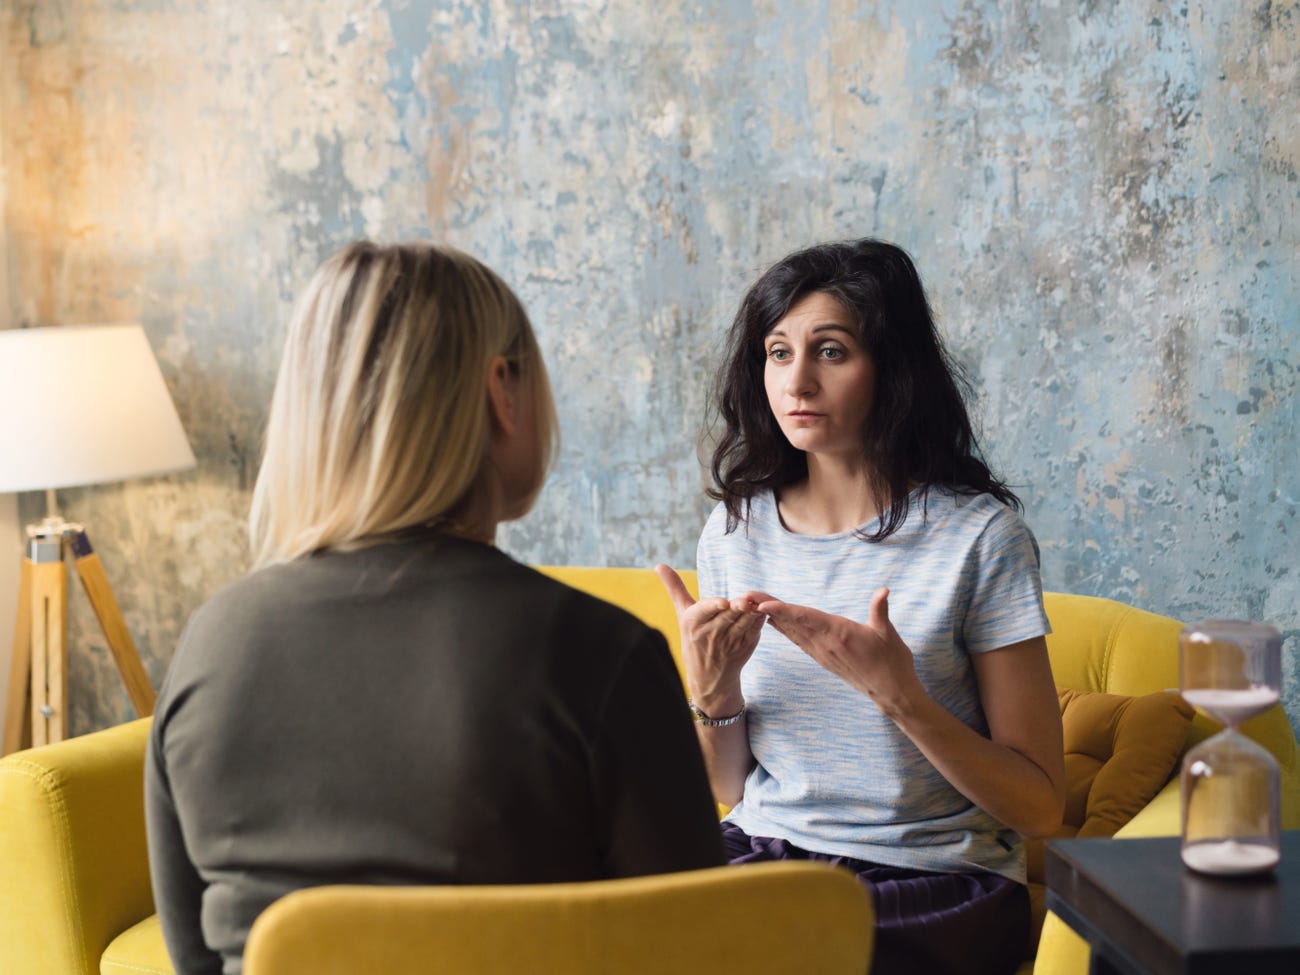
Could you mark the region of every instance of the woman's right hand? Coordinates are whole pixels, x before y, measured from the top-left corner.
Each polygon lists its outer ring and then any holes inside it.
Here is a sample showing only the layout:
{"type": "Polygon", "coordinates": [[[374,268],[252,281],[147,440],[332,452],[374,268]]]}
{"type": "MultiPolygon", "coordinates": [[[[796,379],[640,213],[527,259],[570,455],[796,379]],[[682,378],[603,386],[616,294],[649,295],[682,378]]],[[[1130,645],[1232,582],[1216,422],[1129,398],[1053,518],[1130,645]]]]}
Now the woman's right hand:
{"type": "Polygon", "coordinates": [[[670,566],[659,564],[655,568],[676,610],[681,637],[683,659],[691,696],[697,708],[712,716],[723,716],[735,713],[744,703],[740,682],[740,672],[755,650],[766,616],[757,612],[757,604],[767,597],[753,592],[732,600],[716,597],[695,601],[678,574],[670,566]]]}

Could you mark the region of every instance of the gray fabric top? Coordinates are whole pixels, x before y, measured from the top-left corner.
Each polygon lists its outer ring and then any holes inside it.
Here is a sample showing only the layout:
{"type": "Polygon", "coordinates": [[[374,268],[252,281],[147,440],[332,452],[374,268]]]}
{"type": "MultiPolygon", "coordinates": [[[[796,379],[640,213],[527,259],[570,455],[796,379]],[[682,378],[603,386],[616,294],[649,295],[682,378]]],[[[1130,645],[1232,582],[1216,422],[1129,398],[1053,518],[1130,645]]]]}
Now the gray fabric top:
{"type": "Polygon", "coordinates": [[[165,940],[179,974],[239,971],[249,925],[271,901],[295,888],[331,883],[482,884],[588,880],[714,866],[723,862],[716,817],[680,680],[662,636],[622,610],[559,584],[486,545],[427,533],[356,552],[323,554],[258,571],[224,590],[192,615],[157,701],[146,767],[146,805],[152,878],[165,940]]]}
{"type": "MultiPolygon", "coordinates": [[[[1050,632],[1042,601],[1037,545],[1023,520],[989,495],[963,496],[934,487],[924,508],[917,502],[900,530],[880,543],[866,542],[852,532],[826,536],[798,535],[785,529],[770,491],[754,499],[748,524],[726,535],[724,508],[715,509],[702,535],[698,553],[701,595],[733,598],[754,589],[785,600],[865,623],[873,591],[888,586],[890,619],[913,653],[917,674],[930,695],[969,727],[989,735],[969,657],[1050,632]]],[[[1025,882],[1024,846],[1019,837],[961,795],[872,701],[820,666],[772,627],[764,627],[758,648],[742,672],[750,742],[757,764],[746,779],[743,798],[727,817],[751,835],[780,837],[808,850],[894,866],[950,872],[991,871],[1025,882]]]]}

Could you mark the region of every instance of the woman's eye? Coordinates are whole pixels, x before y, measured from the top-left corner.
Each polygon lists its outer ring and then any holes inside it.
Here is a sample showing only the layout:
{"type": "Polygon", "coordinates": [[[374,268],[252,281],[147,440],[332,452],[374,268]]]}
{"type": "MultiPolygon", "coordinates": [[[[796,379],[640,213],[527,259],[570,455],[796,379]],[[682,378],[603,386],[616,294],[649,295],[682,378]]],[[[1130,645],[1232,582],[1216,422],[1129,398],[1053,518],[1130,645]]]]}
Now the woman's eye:
{"type": "Polygon", "coordinates": [[[837,346],[823,346],[819,351],[823,358],[834,360],[841,359],[844,355],[844,350],[837,346]]]}
{"type": "Polygon", "coordinates": [[[780,347],[774,347],[769,349],[767,354],[770,359],[778,362],[785,361],[789,354],[787,349],[780,347]]]}

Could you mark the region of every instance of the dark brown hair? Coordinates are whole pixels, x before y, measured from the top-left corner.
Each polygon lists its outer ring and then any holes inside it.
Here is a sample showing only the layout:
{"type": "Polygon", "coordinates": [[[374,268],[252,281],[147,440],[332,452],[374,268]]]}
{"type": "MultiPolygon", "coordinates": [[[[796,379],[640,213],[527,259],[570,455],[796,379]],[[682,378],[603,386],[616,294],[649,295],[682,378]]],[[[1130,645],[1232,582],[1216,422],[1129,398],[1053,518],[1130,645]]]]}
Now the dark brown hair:
{"type": "Polygon", "coordinates": [[[983,462],[965,403],[971,385],[942,343],[917,271],[907,253],[893,244],[867,238],[818,245],[788,255],[768,269],[745,294],[729,332],[727,352],[717,377],[713,407],[725,428],[713,452],[711,497],[726,504],[728,532],[748,518],[750,501],[760,491],[777,489],[807,477],[806,455],[788,442],[771,411],[764,386],[764,338],[801,298],[816,291],[834,297],[856,319],[859,341],[874,363],[877,379],[869,419],[861,435],[864,456],[876,479],[872,486],[882,507],[880,527],[865,540],[881,541],[900,529],[909,514],[911,489],[919,484],[921,505],[936,485],[969,495],[987,493],[1019,511],[1021,501],[983,462]]]}

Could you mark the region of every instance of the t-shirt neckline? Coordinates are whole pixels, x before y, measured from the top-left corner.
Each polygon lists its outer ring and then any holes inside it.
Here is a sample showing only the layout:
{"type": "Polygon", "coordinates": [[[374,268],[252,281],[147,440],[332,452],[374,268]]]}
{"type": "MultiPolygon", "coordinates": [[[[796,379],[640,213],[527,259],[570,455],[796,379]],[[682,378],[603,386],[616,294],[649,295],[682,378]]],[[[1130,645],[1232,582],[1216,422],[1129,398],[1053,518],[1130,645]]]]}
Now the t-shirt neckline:
{"type": "MultiPolygon", "coordinates": [[[[856,527],[841,532],[826,534],[817,534],[796,532],[787,527],[781,515],[775,489],[768,489],[767,500],[778,529],[783,537],[817,542],[826,541],[837,541],[869,534],[880,525],[883,513],[856,527]]],[[[922,493],[926,490],[925,485],[919,485],[908,493],[909,511],[909,522],[922,493]]],[[[935,494],[937,488],[931,484],[930,489],[931,497],[935,494]]]]}

